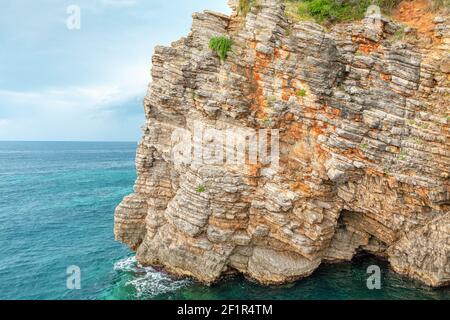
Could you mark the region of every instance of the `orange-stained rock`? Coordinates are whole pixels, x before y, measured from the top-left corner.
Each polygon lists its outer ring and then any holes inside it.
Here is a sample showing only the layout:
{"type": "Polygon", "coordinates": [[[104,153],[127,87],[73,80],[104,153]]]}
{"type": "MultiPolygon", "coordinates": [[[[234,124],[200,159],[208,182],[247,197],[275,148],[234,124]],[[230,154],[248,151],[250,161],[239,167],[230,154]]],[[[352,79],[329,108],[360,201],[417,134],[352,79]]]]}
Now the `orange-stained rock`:
{"type": "MultiPolygon", "coordinates": [[[[153,57],[152,80],[144,105],[147,121],[136,159],[138,176],[133,194],[125,198],[116,211],[115,238],[136,250],[138,261],[145,265],[158,265],[177,275],[193,277],[206,283],[218,281],[222,275],[236,271],[265,284],[293,281],[308,276],[322,263],[348,261],[357,253],[366,252],[388,258],[394,270],[432,286],[448,286],[450,277],[450,198],[449,81],[447,64],[450,40],[447,15],[435,21],[437,38],[431,45],[414,39],[397,39],[394,35],[401,25],[384,18],[381,29],[375,29],[366,21],[334,26],[330,31],[312,22],[291,23],[287,18],[281,0],[259,0],[260,5],[243,18],[234,14],[230,17],[210,12],[194,14],[191,33],[168,47],[157,46],[153,57]],[[251,130],[279,130],[279,167],[248,159],[242,164],[196,162],[178,163],[174,157],[174,134],[183,130],[178,139],[194,136],[199,125],[216,130],[213,134],[184,142],[193,149],[221,138],[221,132],[239,132],[243,137],[251,130]],[[210,37],[227,34],[233,41],[233,50],[224,63],[208,47],[210,37]]],[[[236,148],[223,144],[224,154],[236,148]]],[[[269,151],[277,149],[271,141],[269,151]]]]}

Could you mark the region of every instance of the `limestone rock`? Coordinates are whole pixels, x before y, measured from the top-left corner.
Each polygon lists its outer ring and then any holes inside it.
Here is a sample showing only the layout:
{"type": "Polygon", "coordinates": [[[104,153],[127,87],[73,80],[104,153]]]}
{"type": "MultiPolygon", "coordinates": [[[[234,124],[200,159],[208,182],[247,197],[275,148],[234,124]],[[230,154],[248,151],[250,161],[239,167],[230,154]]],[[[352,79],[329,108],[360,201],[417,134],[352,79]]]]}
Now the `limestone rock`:
{"type": "Polygon", "coordinates": [[[308,276],[314,272],[320,264],[320,259],[316,259],[311,261],[298,254],[289,251],[283,252],[277,251],[267,248],[255,247],[248,263],[247,274],[254,279],[266,284],[277,284],[300,279],[308,276]]]}
{"type": "MultiPolygon", "coordinates": [[[[262,283],[281,283],[309,276],[321,263],[347,261],[362,251],[388,257],[394,270],[433,286],[449,285],[450,144],[448,126],[449,79],[447,66],[450,38],[449,29],[440,29],[440,41],[431,45],[392,39],[398,24],[387,20],[375,29],[360,22],[338,25],[329,31],[314,22],[293,23],[286,17],[282,0],[260,0],[245,18],[236,14],[237,1],[229,1],[234,12],[230,17],[208,11],[194,14],[191,33],[168,47],[157,46],[153,57],[152,80],[144,105],[147,121],[136,155],[137,178],[134,194],[126,197],[115,212],[115,238],[137,251],[137,259],[144,265],[158,265],[177,275],[193,277],[206,283],[217,282],[224,273],[239,272],[262,283]],[[220,161],[239,154],[239,146],[247,141],[250,147],[258,146],[256,131],[261,129],[272,132],[269,151],[278,150],[279,159],[275,164],[260,157],[253,161],[220,161]],[[225,35],[233,41],[232,50],[224,63],[207,47],[210,37],[225,35]],[[237,133],[237,144],[230,144],[224,132],[237,133]]],[[[449,21],[447,16],[438,21],[449,21]]]]}
{"type": "Polygon", "coordinates": [[[388,250],[389,260],[394,270],[401,273],[416,279],[421,280],[433,286],[441,286],[450,284],[450,214],[446,214],[445,216],[439,217],[424,226],[413,231],[406,235],[388,250]]]}

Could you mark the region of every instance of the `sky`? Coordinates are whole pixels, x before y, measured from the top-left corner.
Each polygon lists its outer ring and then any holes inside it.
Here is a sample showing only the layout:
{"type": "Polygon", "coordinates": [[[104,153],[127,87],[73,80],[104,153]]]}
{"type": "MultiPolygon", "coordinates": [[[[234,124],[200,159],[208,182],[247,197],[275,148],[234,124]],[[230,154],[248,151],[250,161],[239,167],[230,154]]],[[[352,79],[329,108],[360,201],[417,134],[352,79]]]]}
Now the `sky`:
{"type": "Polygon", "coordinates": [[[23,0],[2,0],[0,15],[0,140],[47,141],[138,141],[141,135],[141,128],[145,122],[142,103],[150,80],[151,58],[155,45],[168,45],[189,33],[193,12],[200,12],[207,9],[229,14],[230,10],[224,0],[23,0]]]}

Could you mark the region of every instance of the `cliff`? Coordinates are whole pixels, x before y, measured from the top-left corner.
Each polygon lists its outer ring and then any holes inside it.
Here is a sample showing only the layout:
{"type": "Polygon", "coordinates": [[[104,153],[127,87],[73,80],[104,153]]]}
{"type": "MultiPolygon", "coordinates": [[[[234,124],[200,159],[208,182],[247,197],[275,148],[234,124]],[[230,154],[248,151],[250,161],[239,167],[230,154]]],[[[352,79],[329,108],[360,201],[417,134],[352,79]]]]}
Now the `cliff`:
{"type": "MultiPolygon", "coordinates": [[[[395,271],[433,286],[450,285],[449,101],[450,89],[450,32],[448,15],[435,18],[429,35],[411,27],[402,31],[400,24],[387,18],[375,22],[371,18],[326,28],[313,22],[292,22],[286,15],[282,0],[260,0],[245,17],[236,13],[236,1],[229,1],[234,11],[231,17],[209,11],[194,14],[191,34],[167,47],[157,46],[153,57],[152,82],[144,102],[147,121],[136,159],[138,176],[133,194],[125,198],[115,212],[115,237],[137,252],[137,260],[145,265],[157,265],[176,275],[192,277],[206,283],[213,283],[225,274],[237,272],[265,284],[293,281],[311,275],[321,264],[351,260],[356,254],[364,252],[387,258],[395,271]],[[279,157],[271,162],[246,158],[243,163],[226,161],[221,163],[208,160],[234,153],[244,143],[230,144],[223,131],[243,136],[249,132],[268,133],[268,150],[279,152],[279,157]],[[208,46],[211,38],[224,35],[232,39],[232,50],[223,62],[208,46]],[[180,142],[182,147],[200,156],[191,161],[178,161],[180,142]]],[[[253,137],[250,133],[246,148],[252,148],[253,137]]]]}

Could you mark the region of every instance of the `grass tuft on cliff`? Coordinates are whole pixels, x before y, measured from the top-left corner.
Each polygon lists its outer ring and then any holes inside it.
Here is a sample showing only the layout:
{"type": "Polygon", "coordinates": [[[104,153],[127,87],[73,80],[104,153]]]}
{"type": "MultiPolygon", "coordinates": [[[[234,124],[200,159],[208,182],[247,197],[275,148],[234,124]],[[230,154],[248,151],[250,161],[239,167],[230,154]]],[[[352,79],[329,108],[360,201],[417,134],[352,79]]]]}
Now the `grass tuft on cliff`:
{"type": "Polygon", "coordinates": [[[298,91],[297,89],[296,95],[299,97],[305,97],[307,93],[305,89],[299,89],[298,91]]]}
{"type": "Polygon", "coordinates": [[[209,48],[217,53],[219,57],[222,62],[226,60],[228,54],[231,50],[232,46],[232,40],[225,36],[218,36],[220,37],[215,37],[211,38],[209,44],[209,48]]]}
{"type": "MultiPolygon", "coordinates": [[[[403,0],[284,0],[286,13],[293,21],[314,21],[320,24],[328,26],[340,23],[356,21],[363,19],[367,10],[370,5],[376,5],[380,7],[382,13],[389,16],[393,11],[403,0]]],[[[239,0],[237,11],[240,16],[245,16],[250,12],[251,8],[258,5],[258,0],[239,0]]],[[[437,11],[443,9],[450,10],[450,0],[431,0],[430,3],[432,11],[437,11]]]]}
{"type": "Polygon", "coordinates": [[[363,19],[368,8],[371,4],[378,5],[384,14],[390,14],[393,9],[402,1],[400,0],[286,0],[288,14],[295,20],[314,20],[318,23],[328,25],[345,22],[349,22],[363,19]]]}
{"type": "Polygon", "coordinates": [[[251,9],[254,4],[255,6],[256,0],[239,0],[237,11],[238,14],[245,17],[251,9]]]}
{"type": "Polygon", "coordinates": [[[203,186],[199,186],[196,188],[196,192],[199,193],[204,193],[206,190],[207,189],[203,186]]]}
{"type": "Polygon", "coordinates": [[[450,11],[450,0],[432,0],[432,2],[431,7],[433,11],[437,11],[441,9],[445,9],[445,10],[448,14],[450,11]]]}

